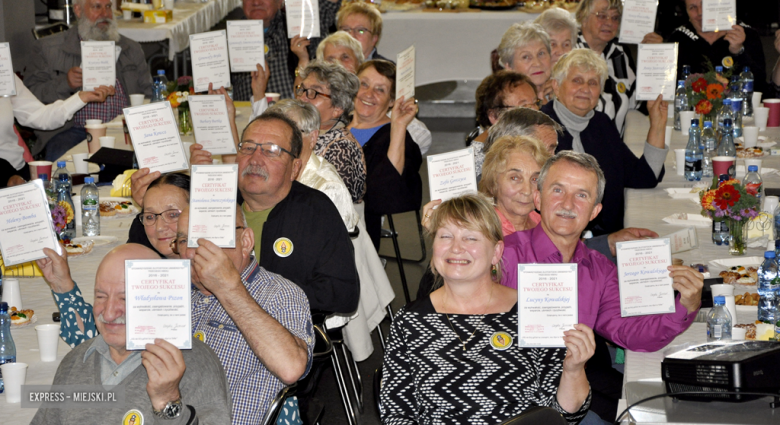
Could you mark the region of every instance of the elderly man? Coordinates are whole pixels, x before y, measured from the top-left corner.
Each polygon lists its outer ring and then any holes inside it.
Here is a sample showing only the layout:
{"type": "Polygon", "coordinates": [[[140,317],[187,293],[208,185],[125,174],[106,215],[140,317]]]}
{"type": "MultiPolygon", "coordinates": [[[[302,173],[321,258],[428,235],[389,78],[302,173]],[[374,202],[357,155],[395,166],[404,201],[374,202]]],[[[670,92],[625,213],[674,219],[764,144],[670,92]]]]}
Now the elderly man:
{"type": "MultiPolygon", "coordinates": [[[[101,424],[110,423],[126,423],[134,414],[153,422],[158,418],[172,424],[224,424],[230,421],[230,398],[224,372],[216,355],[203,343],[194,340],[191,350],[182,351],[164,340],[156,339],[154,344],[147,344],[145,351],[126,351],[125,308],[125,259],[160,259],[155,252],[140,245],[128,244],[116,248],[106,255],[97,270],[95,285],[95,303],[93,312],[100,335],[81,345],[67,354],[58,368],[52,385],[92,385],[117,386],[125,391],[124,398],[109,407],[98,410],[61,409],[53,408],[39,409],[31,424],[72,423],[101,424]]],[[[53,275],[56,260],[44,260],[39,262],[47,278],[57,278],[53,275]]]]}
{"type": "Polygon", "coordinates": [[[122,109],[129,106],[129,95],[139,93],[152,96],[152,80],[141,45],[119,34],[113,15],[111,0],[75,0],[74,11],[77,17],[77,25],[65,32],[38,40],[33,48],[31,63],[25,74],[25,83],[33,94],[42,102],[48,104],[60,99],[66,99],[82,88],[81,41],[115,41],[117,50],[115,96],[111,96],[102,104],[91,103],[79,111],[62,127],[52,131],[38,132],[38,141],[31,152],[35,155],[46,149],[45,159],[55,161],[71,148],[86,138],[85,124],[87,119],[100,119],[105,123],[122,114],[122,109]]]}
{"type": "MultiPolygon", "coordinates": [[[[309,59],[314,57],[319,41],[328,34],[330,28],[335,24],[336,15],[342,0],[318,0],[321,37],[309,39],[297,36],[288,40],[286,12],[283,8],[284,0],[243,0],[242,8],[237,9],[229,14],[228,19],[243,19],[262,20],[265,32],[264,38],[266,49],[266,58],[267,66],[265,70],[258,65],[258,71],[250,73],[233,73],[231,76],[234,100],[248,101],[252,95],[252,80],[257,78],[257,73],[267,79],[267,88],[269,92],[280,93],[283,98],[293,98],[293,82],[298,70],[303,68],[299,64],[299,60],[305,66],[309,59]],[[264,75],[269,71],[271,75],[264,75]]],[[[223,28],[218,24],[217,29],[223,28]]]]}

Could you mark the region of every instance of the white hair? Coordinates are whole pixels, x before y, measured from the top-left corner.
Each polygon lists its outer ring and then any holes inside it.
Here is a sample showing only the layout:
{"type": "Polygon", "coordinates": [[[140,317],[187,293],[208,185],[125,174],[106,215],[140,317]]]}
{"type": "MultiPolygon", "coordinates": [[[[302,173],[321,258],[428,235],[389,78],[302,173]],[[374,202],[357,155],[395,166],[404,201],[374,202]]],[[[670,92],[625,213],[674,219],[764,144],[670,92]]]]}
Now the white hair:
{"type": "Polygon", "coordinates": [[[553,7],[546,10],[533,22],[542,26],[548,34],[557,33],[568,29],[570,32],[572,46],[577,45],[577,40],[578,28],[577,23],[572,16],[569,11],[558,7],[553,7]]]}
{"type": "Polygon", "coordinates": [[[532,42],[537,41],[543,43],[547,50],[548,54],[551,52],[550,38],[546,31],[540,25],[530,22],[514,23],[504,34],[498,47],[499,61],[500,65],[505,66],[511,64],[513,61],[516,49],[520,48],[532,42]]]}
{"type": "Polygon", "coordinates": [[[590,72],[594,71],[599,74],[602,91],[608,75],[608,66],[604,59],[597,53],[590,49],[582,48],[577,48],[563,55],[552,69],[551,78],[557,81],[559,85],[566,79],[572,67],[581,71],[590,72]]]}
{"type": "Polygon", "coordinates": [[[344,31],[336,31],[321,41],[316,51],[316,59],[318,60],[325,61],[324,52],[326,45],[330,44],[336,46],[349,48],[353,53],[357,60],[356,69],[360,67],[365,60],[365,59],[360,42],[353,37],[348,33],[344,31]]]}

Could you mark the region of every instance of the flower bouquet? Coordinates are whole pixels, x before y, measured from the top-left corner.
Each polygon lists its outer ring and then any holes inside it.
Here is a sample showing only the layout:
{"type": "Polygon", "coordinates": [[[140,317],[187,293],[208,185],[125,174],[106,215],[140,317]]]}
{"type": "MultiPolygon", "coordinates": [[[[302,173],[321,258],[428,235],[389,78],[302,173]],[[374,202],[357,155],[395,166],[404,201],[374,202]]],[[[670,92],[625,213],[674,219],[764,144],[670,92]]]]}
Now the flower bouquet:
{"type": "Polygon", "coordinates": [[[172,108],[178,108],[178,121],[179,131],[182,135],[187,134],[192,131],[192,127],[188,102],[189,96],[194,94],[194,88],[192,84],[192,77],[188,76],[178,77],[176,91],[171,91],[167,99],[170,103],[172,108]]]}
{"type": "Polygon", "coordinates": [[[68,225],[70,223],[74,220],[74,211],[68,202],[63,201],[59,201],[51,211],[55,232],[64,243],[69,243],[69,238],[66,237],[65,232],[68,225]]]}
{"type": "Polygon", "coordinates": [[[722,220],[727,223],[730,235],[729,247],[731,255],[744,255],[747,245],[746,228],[745,223],[759,215],[758,208],[759,202],[755,195],[736,179],[731,179],[723,182],[715,188],[700,192],[700,198],[702,209],[701,214],[714,220],[722,220]]]}

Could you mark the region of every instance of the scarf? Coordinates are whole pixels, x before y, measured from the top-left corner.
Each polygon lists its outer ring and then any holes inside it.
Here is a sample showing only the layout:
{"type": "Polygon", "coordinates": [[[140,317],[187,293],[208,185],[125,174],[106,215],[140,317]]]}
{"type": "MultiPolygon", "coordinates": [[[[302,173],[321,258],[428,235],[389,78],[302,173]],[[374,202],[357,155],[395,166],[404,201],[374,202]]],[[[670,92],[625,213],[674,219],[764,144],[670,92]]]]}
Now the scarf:
{"type": "Polygon", "coordinates": [[[572,136],[573,137],[572,146],[572,150],[579,153],[585,153],[585,151],[580,138],[580,133],[586,129],[589,123],[589,121],[595,114],[594,110],[589,111],[584,117],[579,116],[573,113],[569,110],[558,99],[554,99],[553,108],[559,118],[561,123],[572,136]]]}

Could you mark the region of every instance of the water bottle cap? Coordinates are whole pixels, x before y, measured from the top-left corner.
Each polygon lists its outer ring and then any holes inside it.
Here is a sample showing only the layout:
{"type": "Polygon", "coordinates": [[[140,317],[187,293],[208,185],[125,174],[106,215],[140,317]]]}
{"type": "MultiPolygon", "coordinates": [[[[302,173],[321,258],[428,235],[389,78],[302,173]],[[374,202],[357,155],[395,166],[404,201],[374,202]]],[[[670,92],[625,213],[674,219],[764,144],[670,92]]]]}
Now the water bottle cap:
{"type": "Polygon", "coordinates": [[[85,177],[84,182],[86,184],[93,184],[94,182],[94,177],[85,177]]]}
{"type": "Polygon", "coordinates": [[[724,305],[725,303],[725,296],[719,295],[721,296],[715,296],[714,299],[714,304],[717,305],[724,305]]]}
{"type": "Polygon", "coordinates": [[[42,173],[44,174],[39,174],[38,177],[39,179],[44,180],[48,180],[48,174],[42,173]]]}
{"type": "Polygon", "coordinates": [[[744,72],[750,72],[750,68],[749,66],[745,66],[743,69],[744,72]]]}
{"type": "Polygon", "coordinates": [[[678,80],[678,87],[686,85],[685,84],[685,80],[678,80]]]}
{"type": "Polygon", "coordinates": [[[728,98],[724,99],[723,99],[722,103],[725,105],[726,104],[730,104],[732,100],[728,98]]]}
{"type": "Polygon", "coordinates": [[[722,72],[723,68],[723,66],[716,66],[715,68],[716,72],[722,72]]]}
{"type": "Polygon", "coordinates": [[[65,167],[66,165],[66,161],[58,161],[57,163],[57,167],[65,167]]]}
{"type": "Polygon", "coordinates": [[[775,241],[775,246],[776,248],[780,248],[780,239],[779,239],[775,241]]]}
{"type": "Polygon", "coordinates": [[[756,165],[752,165],[748,166],[748,172],[758,172],[758,166],[756,165]]]}
{"type": "Polygon", "coordinates": [[[165,70],[159,69],[157,71],[157,75],[165,75],[165,70]]]}
{"type": "Polygon", "coordinates": [[[6,312],[8,311],[9,307],[7,302],[0,302],[0,312],[6,312]]]}
{"type": "Polygon", "coordinates": [[[704,124],[704,128],[711,128],[712,126],[712,122],[710,121],[705,121],[704,124]]]}
{"type": "Polygon", "coordinates": [[[776,255],[774,251],[768,250],[770,251],[766,251],[764,255],[764,258],[775,258],[776,255]]]}
{"type": "Polygon", "coordinates": [[[699,125],[699,119],[697,119],[695,118],[691,120],[691,127],[698,127],[699,125]]]}

